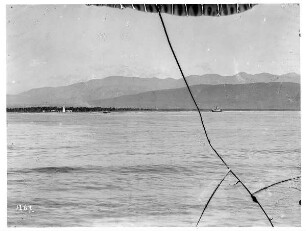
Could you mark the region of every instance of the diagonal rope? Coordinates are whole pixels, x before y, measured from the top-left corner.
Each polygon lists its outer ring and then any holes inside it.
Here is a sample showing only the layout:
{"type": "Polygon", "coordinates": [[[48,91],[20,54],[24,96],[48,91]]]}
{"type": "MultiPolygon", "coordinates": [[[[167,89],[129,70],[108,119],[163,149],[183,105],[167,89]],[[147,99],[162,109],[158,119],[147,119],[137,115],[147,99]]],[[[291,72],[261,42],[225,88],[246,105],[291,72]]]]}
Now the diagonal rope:
{"type": "Polygon", "coordinates": [[[161,20],[166,37],[167,37],[168,43],[172,52],[176,62],[180,71],[187,88],[194,103],[199,114],[202,126],[204,130],[206,138],[210,146],[215,153],[227,168],[230,169],[228,165],[221,156],[215,149],[212,145],[207,133],[206,128],[204,124],[203,118],[201,114],[200,110],[194,97],[192,93],[189,85],[187,81],[176,56],[174,50],[172,46],[163,20],[160,11],[159,12],[159,16],[161,20]]]}
{"type": "Polygon", "coordinates": [[[227,173],[219,183],[214,190],[206,204],[203,210],[197,223],[196,226],[197,227],[203,215],[211,200],[214,195],[222,183],[230,172],[230,169],[227,173]]]}
{"type": "Polygon", "coordinates": [[[273,228],[274,226],[271,220],[257,199],[250,191],[245,185],[231,169],[221,156],[212,145],[205,127],[202,115],[200,110],[192,93],[188,83],[182,70],[170,41],[164,22],[160,11],[160,7],[159,6],[157,7],[159,16],[164,30],[168,43],[174,57],[182,76],[190,95],[196,107],[198,114],[199,114],[202,126],[205,133],[206,138],[211,148],[223,163],[230,171],[233,175],[242,185],[247,191],[250,195],[253,201],[253,202],[257,203],[267,218],[270,223],[270,224],[273,228]]]}
{"type": "Polygon", "coordinates": [[[252,195],[256,194],[273,186],[283,183],[297,179],[301,178],[301,176],[297,176],[297,177],[290,178],[285,180],[279,181],[268,186],[262,188],[254,192],[252,195]]]}
{"type": "Polygon", "coordinates": [[[253,201],[254,202],[258,204],[260,208],[263,212],[270,223],[270,224],[273,228],[274,226],[270,218],[266,212],[263,208],[259,201],[257,199],[250,191],[246,186],[238,177],[231,169],[230,171],[235,178],[240,182],[243,187],[244,187],[251,197],[253,201]]]}

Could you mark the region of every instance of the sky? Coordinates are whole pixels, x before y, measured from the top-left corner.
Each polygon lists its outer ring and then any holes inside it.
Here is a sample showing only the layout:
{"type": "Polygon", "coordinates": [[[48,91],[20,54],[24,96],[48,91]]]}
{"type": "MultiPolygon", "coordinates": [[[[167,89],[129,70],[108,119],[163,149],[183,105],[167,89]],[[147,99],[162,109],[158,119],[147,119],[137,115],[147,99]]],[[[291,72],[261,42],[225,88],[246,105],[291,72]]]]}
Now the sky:
{"type": "MultiPolygon", "coordinates": [[[[167,42],[158,14],[145,13],[130,9],[119,10],[106,7],[99,7],[79,5],[8,5],[6,10],[7,52],[7,94],[16,94],[34,88],[49,86],[60,86],[111,76],[121,76],[149,78],[153,77],[164,78],[182,78],[167,42]]],[[[288,5],[277,4],[269,5],[263,4],[241,14],[221,17],[182,17],[163,14],[164,21],[172,44],[185,75],[200,75],[212,73],[223,75],[233,75],[243,71],[252,74],[265,72],[276,74],[283,74],[291,72],[300,73],[300,10],[298,5],[288,5]]]]}

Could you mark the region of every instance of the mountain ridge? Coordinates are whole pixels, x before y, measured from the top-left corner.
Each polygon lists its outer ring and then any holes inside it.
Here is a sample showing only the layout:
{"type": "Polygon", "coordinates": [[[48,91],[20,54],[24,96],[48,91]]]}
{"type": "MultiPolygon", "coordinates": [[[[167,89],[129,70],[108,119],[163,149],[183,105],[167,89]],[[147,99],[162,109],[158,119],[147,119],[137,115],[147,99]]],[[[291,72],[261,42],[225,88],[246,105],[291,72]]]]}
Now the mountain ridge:
{"type": "MultiPolygon", "coordinates": [[[[62,105],[73,106],[91,106],[91,102],[97,100],[108,99],[128,95],[133,95],[145,92],[160,90],[184,88],[185,86],[183,79],[171,79],[173,78],[160,79],[155,77],[151,78],[129,77],[115,76],[112,76],[101,79],[94,79],[84,82],[75,83],[70,85],[57,87],[49,87],[37,88],[15,95],[7,95],[7,106],[39,106],[43,105],[58,106],[62,105]]],[[[263,82],[267,83],[272,82],[285,82],[300,83],[300,76],[295,73],[290,73],[282,75],[274,75],[266,73],[257,74],[253,75],[241,72],[233,76],[223,76],[216,74],[208,74],[200,76],[196,75],[187,76],[187,80],[190,86],[205,84],[206,85],[235,84],[244,84],[258,82],[263,82]]]]}
{"type": "MultiPolygon", "coordinates": [[[[200,109],[210,109],[216,106],[229,110],[233,109],[262,110],[300,110],[300,85],[296,83],[284,82],[286,83],[275,82],[271,83],[260,83],[238,84],[206,85],[197,85],[191,86],[191,90],[200,109]]],[[[91,105],[102,107],[129,108],[160,109],[194,109],[195,106],[186,88],[180,88],[178,89],[170,89],[140,93],[135,95],[121,96],[109,99],[99,100],[91,102],[91,105]]]]}

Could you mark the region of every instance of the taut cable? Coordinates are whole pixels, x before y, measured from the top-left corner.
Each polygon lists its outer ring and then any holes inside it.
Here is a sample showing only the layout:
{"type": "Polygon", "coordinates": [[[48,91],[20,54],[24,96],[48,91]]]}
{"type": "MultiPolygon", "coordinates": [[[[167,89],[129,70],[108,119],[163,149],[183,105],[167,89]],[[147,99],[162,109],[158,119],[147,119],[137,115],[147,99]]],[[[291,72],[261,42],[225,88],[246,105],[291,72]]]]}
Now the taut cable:
{"type": "MultiPolygon", "coordinates": [[[[247,191],[250,195],[253,201],[253,202],[257,203],[269,221],[272,227],[274,227],[272,222],[271,220],[257,199],[250,191],[246,186],[237,176],[230,168],[228,165],[221,156],[212,145],[205,127],[202,115],[199,107],[198,106],[196,101],[191,91],[190,87],[179,63],[173,48],[170,41],[164,22],[160,11],[160,7],[161,6],[157,5],[158,12],[164,31],[170,48],[177,64],[184,81],[191,97],[196,107],[198,114],[199,114],[202,126],[205,133],[206,138],[211,148],[223,163],[227,168],[232,174],[242,185],[247,191]]],[[[214,191],[209,200],[207,204],[208,205],[209,202],[219,187],[219,185],[214,191]]],[[[197,226],[206,208],[208,206],[206,206],[202,213],[200,218],[197,224],[197,226]]],[[[224,179],[219,183],[221,184],[224,179]]],[[[226,175],[224,178],[228,175],[226,173],[226,175]]]]}

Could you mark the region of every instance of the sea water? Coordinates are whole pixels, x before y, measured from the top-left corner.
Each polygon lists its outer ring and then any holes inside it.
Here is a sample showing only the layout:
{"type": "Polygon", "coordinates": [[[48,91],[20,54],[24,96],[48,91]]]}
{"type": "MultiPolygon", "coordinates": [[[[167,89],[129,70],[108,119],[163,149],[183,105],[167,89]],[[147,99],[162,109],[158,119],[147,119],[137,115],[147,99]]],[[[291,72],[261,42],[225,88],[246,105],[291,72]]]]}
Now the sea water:
{"type": "MultiPolygon", "coordinates": [[[[114,112],[109,114],[97,113],[7,113],[7,141],[8,187],[7,197],[8,226],[24,227],[77,226],[195,226],[209,197],[228,170],[211,149],[206,139],[197,112],[114,112]]],[[[275,182],[300,175],[301,170],[300,163],[301,150],[300,133],[300,112],[275,111],[263,112],[236,112],[219,113],[203,112],[204,122],[212,145],[224,159],[230,167],[252,192],[275,182]]],[[[270,226],[269,222],[264,214],[242,186],[230,173],[223,182],[208,206],[198,226],[270,226]]],[[[301,196],[300,181],[296,180],[277,185],[255,195],[275,226],[301,226],[301,207],[299,203],[301,196]]]]}

